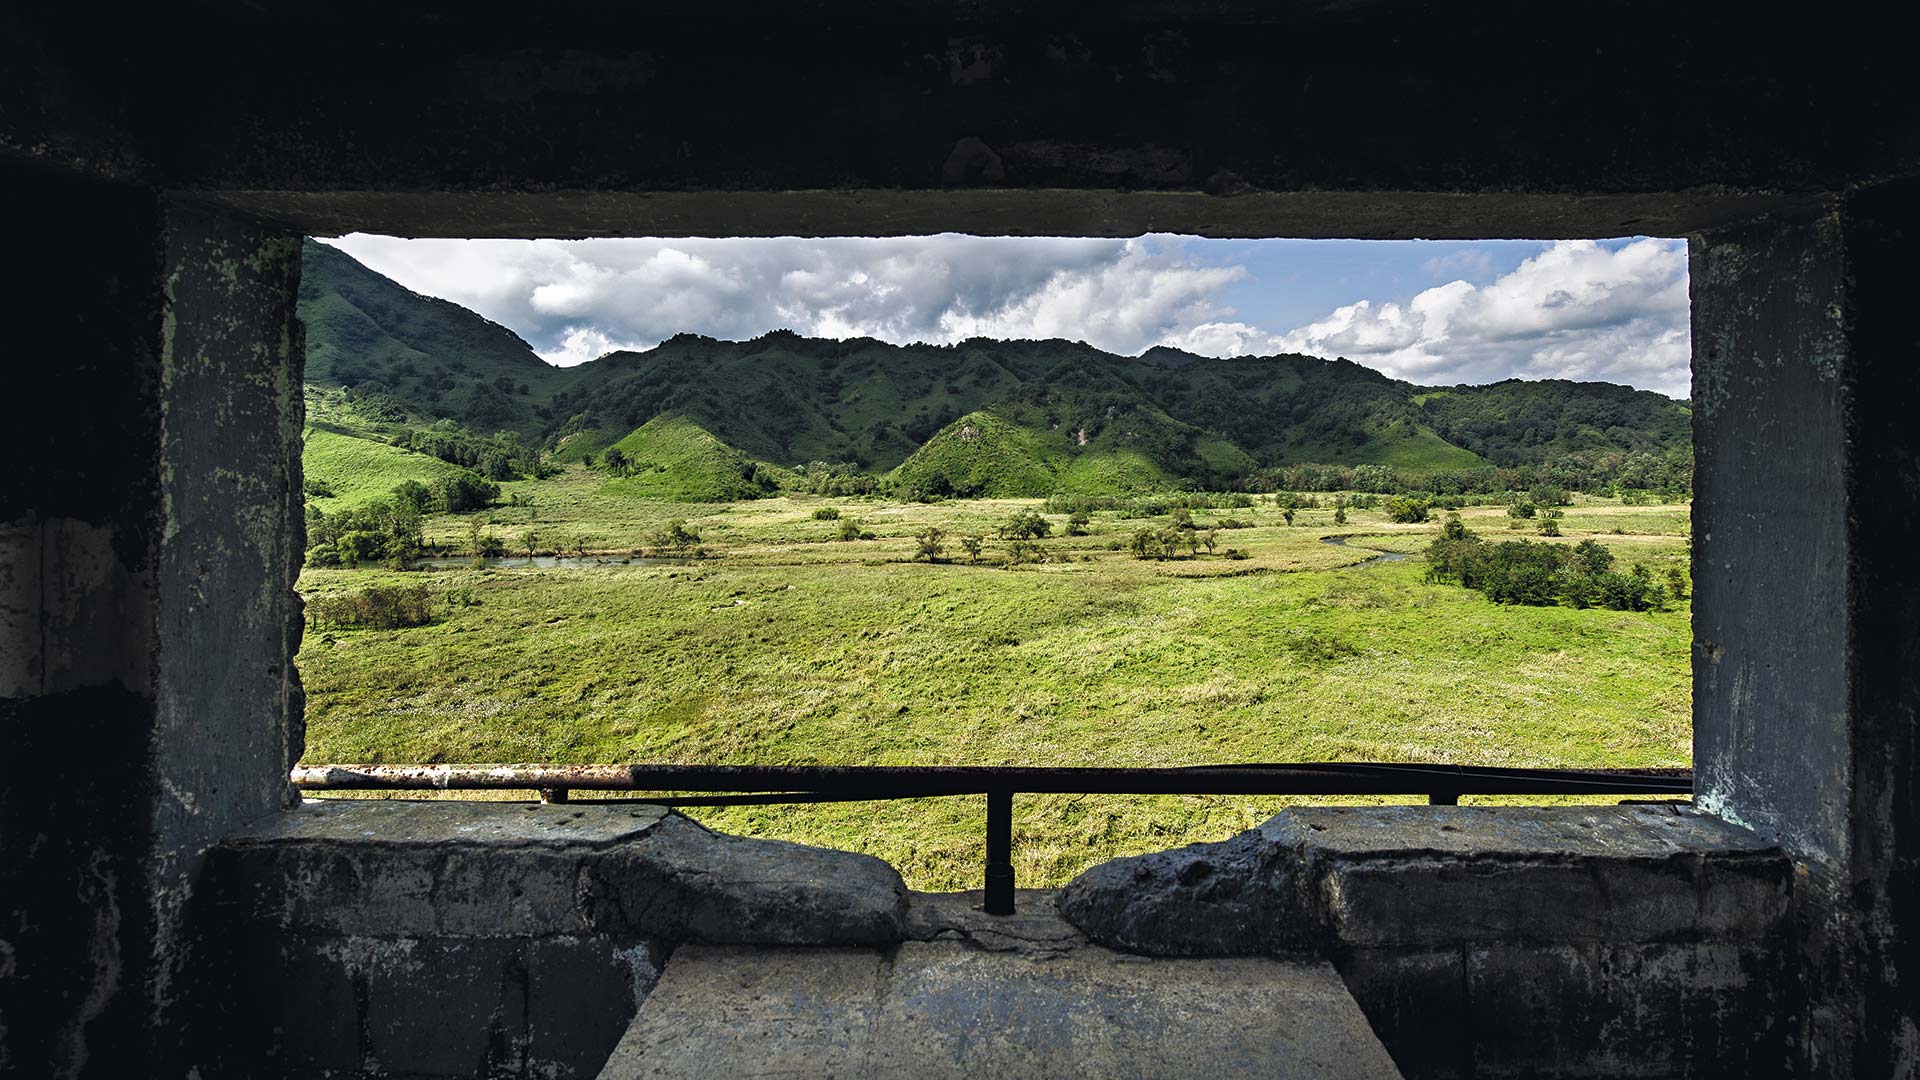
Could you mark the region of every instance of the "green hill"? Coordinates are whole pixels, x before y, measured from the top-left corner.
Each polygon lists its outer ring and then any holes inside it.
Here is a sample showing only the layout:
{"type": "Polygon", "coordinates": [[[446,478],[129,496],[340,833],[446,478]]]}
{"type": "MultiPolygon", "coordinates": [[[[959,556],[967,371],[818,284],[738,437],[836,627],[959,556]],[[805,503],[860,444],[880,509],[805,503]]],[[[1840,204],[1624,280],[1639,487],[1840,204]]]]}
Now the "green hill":
{"type": "Polygon", "coordinates": [[[609,447],[625,458],[627,474],[610,480],[603,490],[630,497],[695,502],[722,502],[754,498],[767,493],[773,487],[757,462],[716,438],[695,423],[680,416],[669,415],[653,418],[609,447]]]}
{"type": "Polygon", "coordinates": [[[310,427],[305,430],[302,458],[303,473],[310,486],[320,484],[333,495],[310,499],[314,506],[330,513],[390,497],[394,488],[409,479],[429,485],[442,477],[464,471],[460,467],[429,456],[327,427],[310,427]]]}
{"type": "Polygon", "coordinates": [[[891,472],[898,490],[912,497],[939,496],[999,498],[1045,496],[1055,490],[1060,453],[1043,445],[1045,440],[1029,430],[986,411],[970,413],[942,429],[891,472]]]}
{"type": "Polygon", "coordinates": [[[479,437],[507,430],[562,460],[584,461],[673,417],[642,442],[656,475],[622,479],[623,488],[683,498],[762,488],[769,469],[825,462],[926,491],[1119,493],[1183,486],[1226,488],[1260,470],[1301,464],[1382,465],[1415,472],[1534,465],[1570,459],[1615,464],[1631,454],[1676,460],[1690,453],[1690,410],[1663,395],[1610,384],[1511,381],[1489,386],[1419,387],[1347,361],[1295,355],[1217,359],[1156,347],[1137,357],[1111,355],[1079,342],[974,339],[950,345],[893,345],[870,339],[818,340],[779,330],[741,343],[683,334],[643,352],[617,352],[568,370],[547,365],[514,333],[456,305],[409,292],[326,245],[308,243],[299,310],[307,325],[309,381],[349,400],[357,415],[384,417],[381,433],[451,418],[479,437]],[[693,469],[683,484],[660,472],[693,469]]]}
{"type": "Polygon", "coordinates": [[[322,387],[351,387],[364,396],[390,395],[430,418],[452,418],[477,431],[515,430],[532,439],[543,435],[551,423],[547,407],[555,388],[568,380],[567,372],[546,363],[516,334],[456,304],[414,293],[364,266],[340,250],[310,240],[304,245],[298,309],[307,337],[306,381],[322,387]]]}

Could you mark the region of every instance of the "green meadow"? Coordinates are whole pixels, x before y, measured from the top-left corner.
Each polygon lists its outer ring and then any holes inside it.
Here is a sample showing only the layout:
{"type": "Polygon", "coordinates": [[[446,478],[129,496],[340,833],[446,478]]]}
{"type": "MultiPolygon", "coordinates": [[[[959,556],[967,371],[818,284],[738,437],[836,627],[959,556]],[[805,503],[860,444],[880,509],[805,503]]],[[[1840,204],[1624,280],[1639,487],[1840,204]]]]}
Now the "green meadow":
{"type": "MultiPolygon", "coordinates": [[[[1015,512],[1042,511],[1039,499],[979,499],[926,503],[792,496],[709,504],[649,498],[647,477],[614,480],[575,464],[553,479],[503,483],[502,504],[473,514],[429,516],[426,539],[463,552],[478,528],[514,549],[630,556],[676,519],[699,534],[704,558],[545,569],[469,566],[429,571],[307,569],[299,586],[311,598],[383,584],[425,585],[437,599],[431,624],[394,630],[310,627],[298,659],[308,697],[306,762],[615,762],[797,764],[1177,765],[1271,761],[1417,761],[1520,766],[1684,766],[1690,762],[1689,614],[1684,600],[1652,613],[1501,606],[1458,586],[1426,583],[1422,559],[1370,559],[1375,551],[1418,553],[1439,524],[1394,525],[1376,510],[1297,510],[1290,526],[1275,505],[1191,512],[1201,530],[1220,524],[1215,551],[1161,561],[1135,558],[1127,539],[1169,521],[1093,512],[1087,536],[1066,536],[1066,515],[1052,513],[1042,561],[1009,566],[994,528],[1015,512]],[[939,563],[916,557],[916,536],[934,525],[948,538],[939,563]],[[956,543],[969,533],[987,538],[976,563],[956,543]],[[848,518],[872,539],[838,540],[848,518]]],[[[1238,797],[1021,796],[1015,800],[1016,866],[1022,885],[1060,884],[1087,865],[1119,855],[1226,836],[1259,822],[1288,800],[1238,797]]],[[[886,803],[696,810],[714,828],[870,852],[894,863],[917,889],[978,887],[982,800],[950,797],[886,803]]],[[[1626,505],[1580,497],[1560,521],[1562,544],[1591,537],[1659,574],[1687,564],[1687,507],[1626,505]]],[[[1537,535],[1494,507],[1463,510],[1464,522],[1490,540],[1537,535]]],[[[337,470],[328,479],[341,499],[361,490],[337,470]]]]}

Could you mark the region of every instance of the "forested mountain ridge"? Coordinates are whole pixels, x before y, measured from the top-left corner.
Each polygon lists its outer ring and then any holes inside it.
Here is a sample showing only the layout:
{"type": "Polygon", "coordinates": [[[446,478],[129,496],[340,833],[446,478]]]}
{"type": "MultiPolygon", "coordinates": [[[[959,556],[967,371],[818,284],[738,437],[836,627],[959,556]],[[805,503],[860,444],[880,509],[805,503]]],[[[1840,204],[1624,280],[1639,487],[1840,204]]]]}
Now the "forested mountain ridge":
{"type": "Polygon", "coordinates": [[[922,494],[1050,494],[1039,486],[1089,493],[1105,487],[1230,486],[1262,471],[1308,462],[1430,472],[1531,465],[1568,457],[1613,461],[1632,455],[1672,458],[1690,450],[1687,405],[1654,393],[1606,383],[1510,381],[1489,386],[1418,387],[1354,363],[1299,355],[1218,359],[1158,347],[1136,357],[1108,354],[1078,341],[973,339],[950,345],[894,345],[870,339],[824,340],[778,330],[741,343],[682,333],[645,352],[616,352],[572,369],[549,366],[513,332],[451,303],[414,294],[330,247],[308,243],[299,310],[307,325],[309,382],[426,423],[450,418],[477,435],[510,430],[562,460],[594,459],[657,417],[675,417],[751,459],[788,469],[822,463],[896,481],[922,494]],[[1018,475],[1017,493],[985,477],[1018,475]]]}

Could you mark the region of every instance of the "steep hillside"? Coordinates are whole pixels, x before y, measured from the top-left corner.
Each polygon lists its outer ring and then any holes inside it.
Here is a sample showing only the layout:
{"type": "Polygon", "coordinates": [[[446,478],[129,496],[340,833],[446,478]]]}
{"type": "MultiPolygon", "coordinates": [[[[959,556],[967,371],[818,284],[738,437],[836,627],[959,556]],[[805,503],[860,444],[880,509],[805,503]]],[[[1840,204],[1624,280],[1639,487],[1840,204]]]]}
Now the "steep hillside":
{"type": "Polygon", "coordinates": [[[430,418],[452,418],[477,431],[513,430],[538,438],[552,424],[545,408],[556,386],[568,380],[567,372],[546,363],[517,334],[453,303],[417,294],[369,269],[338,249],[309,240],[304,246],[298,312],[307,329],[306,381],[323,387],[351,387],[363,395],[390,394],[430,418]]]}

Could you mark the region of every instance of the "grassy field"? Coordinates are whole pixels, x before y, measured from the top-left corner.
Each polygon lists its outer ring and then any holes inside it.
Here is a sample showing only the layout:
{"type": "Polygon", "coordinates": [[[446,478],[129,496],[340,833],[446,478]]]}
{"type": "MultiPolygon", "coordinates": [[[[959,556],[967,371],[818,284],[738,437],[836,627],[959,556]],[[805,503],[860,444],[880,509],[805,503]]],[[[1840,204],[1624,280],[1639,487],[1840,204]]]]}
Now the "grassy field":
{"type": "MultiPolygon", "coordinates": [[[[1424,583],[1421,560],[1360,562],[1369,553],[1321,542],[1334,534],[1380,550],[1417,551],[1438,526],[1397,526],[1366,510],[1335,527],[1330,509],[1301,511],[1289,528],[1273,506],[1193,513],[1201,523],[1236,517],[1252,526],[1219,532],[1219,545],[1248,555],[1141,562],[1124,547],[1134,528],[1158,523],[1095,513],[1091,534],[1045,540],[1050,562],[1002,568],[992,525],[1037,500],[958,501],[923,505],[809,497],[698,505],[634,500],[578,467],[556,480],[506,485],[521,504],[479,513],[486,529],[510,540],[531,529],[541,549],[633,550],[669,519],[688,519],[714,557],[678,565],[650,563],[580,569],[307,570],[300,585],[310,596],[395,581],[470,592],[472,605],[444,607],[433,625],[403,630],[309,629],[299,660],[308,693],[307,762],[498,761],[852,764],[1172,765],[1283,760],[1437,761],[1493,765],[1668,766],[1689,763],[1688,613],[1684,603],[1651,613],[1495,606],[1467,589],[1424,583]],[[912,562],[913,535],[928,525],[989,536],[982,564],[912,562]],[[875,540],[836,541],[840,522],[812,517],[826,505],[860,521],[875,540]]],[[[1028,796],[1015,800],[1016,864],[1023,885],[1055,884],[1113,855],[1223,837],[1260,821],[1287,800],[1259,798],[1028,796]]],[[[976,888],[981,856],[981,799],[932,799],[887,804],[729,809],[698,814],[719,829],[868,851],[894,862],[916,888],[976,888]]],[[[1563,543],[1596,535],[1626,563],[1684,566],[1688,508],[1597,503],[1567,509],[1563,543]]],[[[1500,508],[1462,515],[1492,540],[1516,536],[1500,508]]],[[[470,518],[432,518],[428,537],[463,545],[470,518]]]]}

